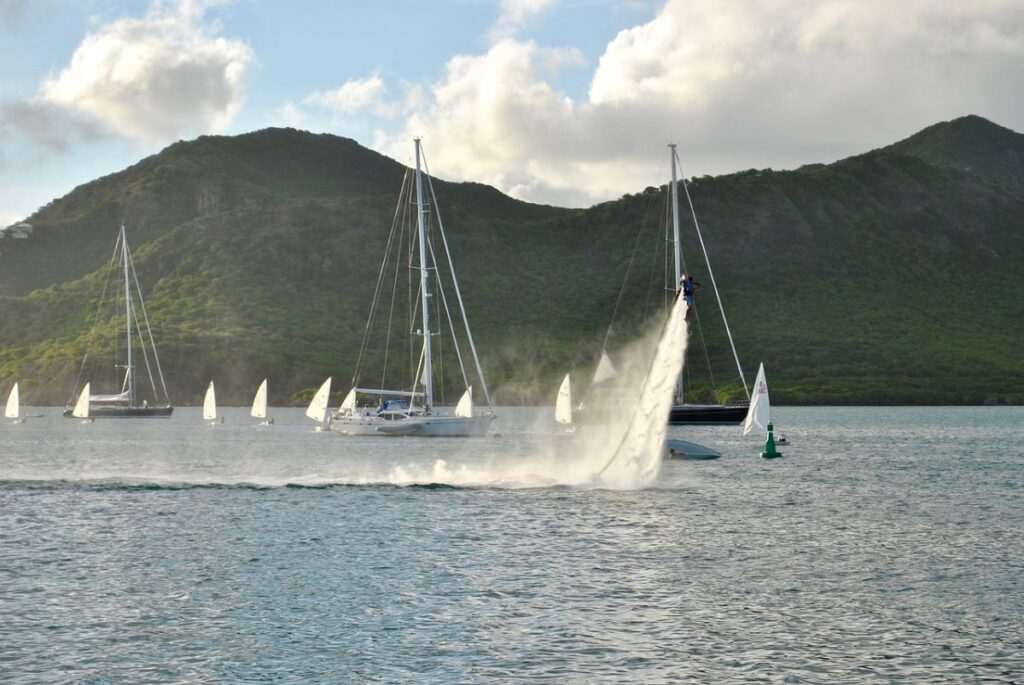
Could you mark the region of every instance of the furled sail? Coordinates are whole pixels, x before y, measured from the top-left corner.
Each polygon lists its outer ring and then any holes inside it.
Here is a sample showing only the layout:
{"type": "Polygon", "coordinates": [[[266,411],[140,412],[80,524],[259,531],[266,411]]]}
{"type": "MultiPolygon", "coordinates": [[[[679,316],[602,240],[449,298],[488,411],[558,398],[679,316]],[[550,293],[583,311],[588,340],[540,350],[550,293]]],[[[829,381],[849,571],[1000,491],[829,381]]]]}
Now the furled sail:
{"type": "Polygon", "coordinates": [[[472,385],[464,393],[456,407],[455,412],[455,416],[460,417],[473,417],[472,385]]]}
{"type": "Polygon", "coordinates": [[[326,418],[327,409],[332,377],[328,377],[320,387],[310,403],[306,411],[306,416],[318,422],[322,423],[326,418]]]}
{"type": "Polygon", "coordinates": [[[761,362],[753,389],[752,397],[744,425],[743,435],[748,435],[755,427],[762,432],[767,432],[767,427],[770,422],[770,401],[763,363],[761,362]]]}
{"type": "Polygon", "coordinates": [[[268,382],[265,378],[258,388],[253,403],[250,416],[263,419],[267,418],[267,386],[268,382]]]}
{"type": "Polygon", "coordinates": [[[72,416],[79,418],[89,418],[90,390],[90,383],[86,383],[72,411],[72,416]]]}
{"type": "Polygon", "coordinates": [[[19,418],[20,410],[20,399],[18,383],[15,383],[8,397],[5,409],[5,417],[8,418],[15,419],[19,418]]]}
{"type": "Polygon", "coordinates": [[[570,424],[573,422],[572,411],[572,398],[570,374],[566,374],[557,394],[555,409],[555,421],[561,424],[570,424]]]}
{"type": "Polygon", "coordinates": [[[617,376],[617,372],[608,356],[606,351],[602,350],[602,355],[592,380],[592,384],[597,384],[617,376]]]}
{"type": "Polygon", "coordinates": [[[213,381],[211,381],[205,395],[203,407],[203,420],[211,421],[217,419],[215,390],[213,381]]]}

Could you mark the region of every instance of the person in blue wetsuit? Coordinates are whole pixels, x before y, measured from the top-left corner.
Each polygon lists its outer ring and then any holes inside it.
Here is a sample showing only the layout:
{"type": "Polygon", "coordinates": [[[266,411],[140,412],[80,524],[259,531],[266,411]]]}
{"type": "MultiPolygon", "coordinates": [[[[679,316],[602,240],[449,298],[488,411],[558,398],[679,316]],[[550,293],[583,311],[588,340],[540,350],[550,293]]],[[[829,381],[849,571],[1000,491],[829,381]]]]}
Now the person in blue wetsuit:
{"type": "Polygon", "coordinates": [[[695,294],[701,287],[700,283],[694,281],[692,276],[684,276],[681,283],[682,287],[681,291],[687,305],[685,320],[689,322],[691,312],[694,306],[694,298],[695,294]]]}

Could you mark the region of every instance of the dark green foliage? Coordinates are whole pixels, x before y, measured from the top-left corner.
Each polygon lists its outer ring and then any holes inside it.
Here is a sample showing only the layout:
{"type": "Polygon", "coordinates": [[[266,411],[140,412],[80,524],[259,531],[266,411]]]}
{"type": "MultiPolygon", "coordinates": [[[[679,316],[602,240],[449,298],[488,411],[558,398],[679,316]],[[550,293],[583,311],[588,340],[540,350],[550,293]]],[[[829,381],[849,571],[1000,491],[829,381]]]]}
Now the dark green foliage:
{"type": "MultiPolygon", "coordinates": [[[[401,166],[344,138],[275,129],[234,137],[206,137],[173,145],[125,170],[76,189],[30,217],[37,230],[29,240],[0,241],[0,392],[19,378],[27,404],[66,401],[84,352],[119,223],[125,220],[174,402],[197,403],[211,377],[224,404],[248,402],[261,378],[269,376],[273,404],[304,402],[327,374],[334,376],[337,400],[349,386],[403,171],[401,166]]],[[[813,165],[789,172],[762,170],[693,180],[690,187],[748,380],[763,359],[776,403],[1024,403],[1024,296],[1024,200],[1020,188],[1020,136],[973,117],[935,126],[894,146],[826,166],[813,165]]],[[[594,367],[634,250],[634,260],[608,341],[613,350],[653,324],[664,303],[662,215],[665,189],[652,189],[580,211],[520,203],[482,184],[437,182],[439,201],[485,370],[498,402],[549,402],[566,369],[583,379],[594,367]]],[[[684,222],[687,268],[705,285],[697,300],[709,358],[721,400],[743,397],[692,227],[684,222]]],[[[693,335],[686,382],[694,399],[712,394],[704,350],[693,335]]],[[[443,374],[449,394],[460,384],[448,359],[443,374]]]]}

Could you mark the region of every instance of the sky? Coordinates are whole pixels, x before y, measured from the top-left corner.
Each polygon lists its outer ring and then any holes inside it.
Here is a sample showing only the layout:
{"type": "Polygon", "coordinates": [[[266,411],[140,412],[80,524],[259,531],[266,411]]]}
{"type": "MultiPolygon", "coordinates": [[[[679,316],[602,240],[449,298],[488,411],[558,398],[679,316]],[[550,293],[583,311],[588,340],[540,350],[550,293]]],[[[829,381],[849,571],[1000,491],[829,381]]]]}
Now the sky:
{"type": "Polygon", "coordinates": [[[0,0],[0,227],[19,220],[77,185],[124,168],[180,139],[285,126],[346,136],[405,163],[410,159],[413,137],[421,136],[434,173],[445,179],[482,181],[520,199],[566,206],[586,206],[667,181],[667,143],[676,142],[686,176],[827,162],[889,144],[936,122],[975,113],[1018,131],[1024,130],[1024,2],[1017,0],[392,0],[372,3],[350,0],[0,0]]]}

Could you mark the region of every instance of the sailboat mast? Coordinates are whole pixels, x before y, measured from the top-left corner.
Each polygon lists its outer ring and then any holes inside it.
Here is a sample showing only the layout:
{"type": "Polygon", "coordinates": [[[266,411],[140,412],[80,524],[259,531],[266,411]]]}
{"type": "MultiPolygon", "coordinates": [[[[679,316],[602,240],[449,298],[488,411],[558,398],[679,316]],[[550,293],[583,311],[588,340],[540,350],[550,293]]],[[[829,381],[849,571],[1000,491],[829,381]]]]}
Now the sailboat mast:
{"type": "MultiPolygon", "coordinates": [[[[680,226],[679,215],[678,186],[676,159],[676,144],[669,144],[671,163],[671,183],[670,187],[671,197],[671,211],[673,227],[674,265],[674,284],[673,289],[677,298],[682,287],[680,226]]],[[[684,402],[684,393],[682,372],[676,379],[676,398],[679,403],[684,402]]]]}
{"type": "Polygon", "coordinates": [[[671,192],[673,232],[674,260],[674,290],[677,294],[681,287],[681,249],[678,192],[677,170],[676,163],[676,143],[667,145],[670,149],[671,165],[671,184],[670,188],[671,192]]]}
{"type": "Polygon", "coordinates": [[[126,230],[123,223],[121,229],[125,291],[126,319],[127,355],[126,378],[125,376],[129,400],[129,406],[134,406],[134,392],[132,334],[131,296],[129,274],[129,256],[126,238],[126,230]]]}
{"type": "Polygon", "coordinates": [[[426,214],[423,191],[420,138],[415,138],[417,217],[420,264],[420,277],[422,321],[423,349],[423,366],[422,381],[425,391],[425,407],[432,408],[433,404],[431,336],[429,320],[429,289],[425,218],[426,214]]]}

